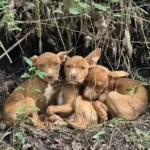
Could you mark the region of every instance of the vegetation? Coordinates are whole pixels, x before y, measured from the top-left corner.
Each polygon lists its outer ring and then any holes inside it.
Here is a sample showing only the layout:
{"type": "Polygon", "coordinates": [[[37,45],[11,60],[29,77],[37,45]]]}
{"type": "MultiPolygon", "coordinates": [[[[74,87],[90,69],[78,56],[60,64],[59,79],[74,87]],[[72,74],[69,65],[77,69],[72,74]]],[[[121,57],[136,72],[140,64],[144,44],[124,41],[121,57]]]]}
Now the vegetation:
{"type": "Polygon", "coordinates": [[[116,69],[123,67],[131,73],[132,77],[135,76],[134,72],[130,68],[136,67],[139,64],[145,65],[149,64],[150,57],[149,46],[149,6],[150,8],[148,1],[136,1],[128,0],[130,1],[108,0],[75,0],[51,1],[45,0],[23,1],[12,0],[11,3],[7,0],[3,0],[0,2],[1,10],[0,28],[1,36],[1,47],[3,50],[0,54],[0,59],[8,57],[9,61],[13,62],[10,51],[18,52],[18,54],[27,56],[32,54],[50,50],[54,52],[60,51],[63,49],[67,50],[73,48],[76,54],[84,55],[96,47],[102,47],[104,54],[104,63],[111,68],[116,69]],[[7,44],[11,42],[11,44],[7,44]]]}

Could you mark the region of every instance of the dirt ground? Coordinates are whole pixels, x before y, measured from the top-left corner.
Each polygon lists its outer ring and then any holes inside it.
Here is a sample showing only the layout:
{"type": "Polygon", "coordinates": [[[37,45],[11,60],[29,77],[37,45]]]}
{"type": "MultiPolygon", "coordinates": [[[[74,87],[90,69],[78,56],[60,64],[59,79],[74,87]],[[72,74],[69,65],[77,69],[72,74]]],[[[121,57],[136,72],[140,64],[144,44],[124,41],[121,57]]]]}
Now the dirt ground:
{"type": "MultiPolygon", "coordinates": [[[[31,126],[27,125],[21,126],[22,127],[16,126],[12,127],[8,129],[6,129],[5,125],[2,121],[1,113],[0,116],[0,150],[11,150],[15,149],[20,150],[57,150],[55,149],[64,150],[109,150],[107,149],[114,150],[150,150],[150,105],[149,105],[146,112],[140,116],[137,120],[133,121],[126,121],[120,118],[116,118],[105,123],[95,126],[91,128],[83,129],[72,129],[68,127],[63,127],[59,126],[52,129],[44,128],[38,128],[36,129],[31,126]]],[[[6,98],[12,91],[20,81],[17,77],[13,76],[14,75],[4,74],[1,70],[0,75],[0,112],[2,112],[3,104],[6,98]]]]}

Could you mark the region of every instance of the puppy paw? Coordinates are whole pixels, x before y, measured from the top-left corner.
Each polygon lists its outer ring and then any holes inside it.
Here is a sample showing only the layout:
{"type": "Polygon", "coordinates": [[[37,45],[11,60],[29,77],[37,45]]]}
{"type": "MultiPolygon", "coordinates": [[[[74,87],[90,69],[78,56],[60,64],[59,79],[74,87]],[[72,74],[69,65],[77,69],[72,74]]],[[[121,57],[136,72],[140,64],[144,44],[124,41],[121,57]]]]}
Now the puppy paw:
{"type": "Polygon", "coordinates": [[[51,128],[55,127],[55,122],[50,122],[52,121],[45,120],[44,123],[45,126],[49,128],[51,128]]]}
{"type": "Polygon", "coordinates": [[[35,126],[33,127],[43,127],[44,126],[44,122],[43,122],[39,120],[40,121],[35,121],[33,125],[35,126]]]}

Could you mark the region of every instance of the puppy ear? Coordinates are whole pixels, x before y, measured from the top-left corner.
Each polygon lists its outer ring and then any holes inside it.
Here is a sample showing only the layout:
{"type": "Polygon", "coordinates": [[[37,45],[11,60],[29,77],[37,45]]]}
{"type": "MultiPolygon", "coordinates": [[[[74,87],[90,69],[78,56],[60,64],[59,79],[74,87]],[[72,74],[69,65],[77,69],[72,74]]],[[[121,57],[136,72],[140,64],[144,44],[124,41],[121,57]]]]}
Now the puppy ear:
{"type": "Polygon", "coordinates": [[[60,60],[62,64],[65,63],[66,60],[69,59],[68,54],[69,53],[73,50],[69,50],[71,51],[63,51],[58,53],[57,55],[60,60]]]}
{"type": "Polygon", "coordinates": [[[31,58],[29,58],[31,61],[33,66],[36,66],[36,64],[38,56],[36,55],[32,56],[31,58]]]}
{"type": "Polygon", "coordinates": [[[95,50],[91,52],[88,56],[85,57],[86,61],[89,63],[90,67],[91,67],[97,64],[97,61],[100,59],[101,55],[101,48],[96,48],[95,50]]]}
{"type": "Polygon", "coordinates": [[[130,74],[124,71],[112,71],[108,73],[108,76],[116,78],[120,77],[124,77],[129,75],[130,74]]]}

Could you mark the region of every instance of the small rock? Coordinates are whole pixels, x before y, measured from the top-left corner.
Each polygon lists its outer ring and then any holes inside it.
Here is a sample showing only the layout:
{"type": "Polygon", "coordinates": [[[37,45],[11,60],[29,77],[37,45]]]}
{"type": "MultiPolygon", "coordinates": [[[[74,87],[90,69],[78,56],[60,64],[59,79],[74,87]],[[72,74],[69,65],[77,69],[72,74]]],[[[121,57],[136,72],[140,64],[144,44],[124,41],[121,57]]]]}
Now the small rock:
{"type": "Polygon", "coordinates": [[[6,129],[6,124],[2,122],[0,124],[0,130],[2,130],[6,129]]]}

